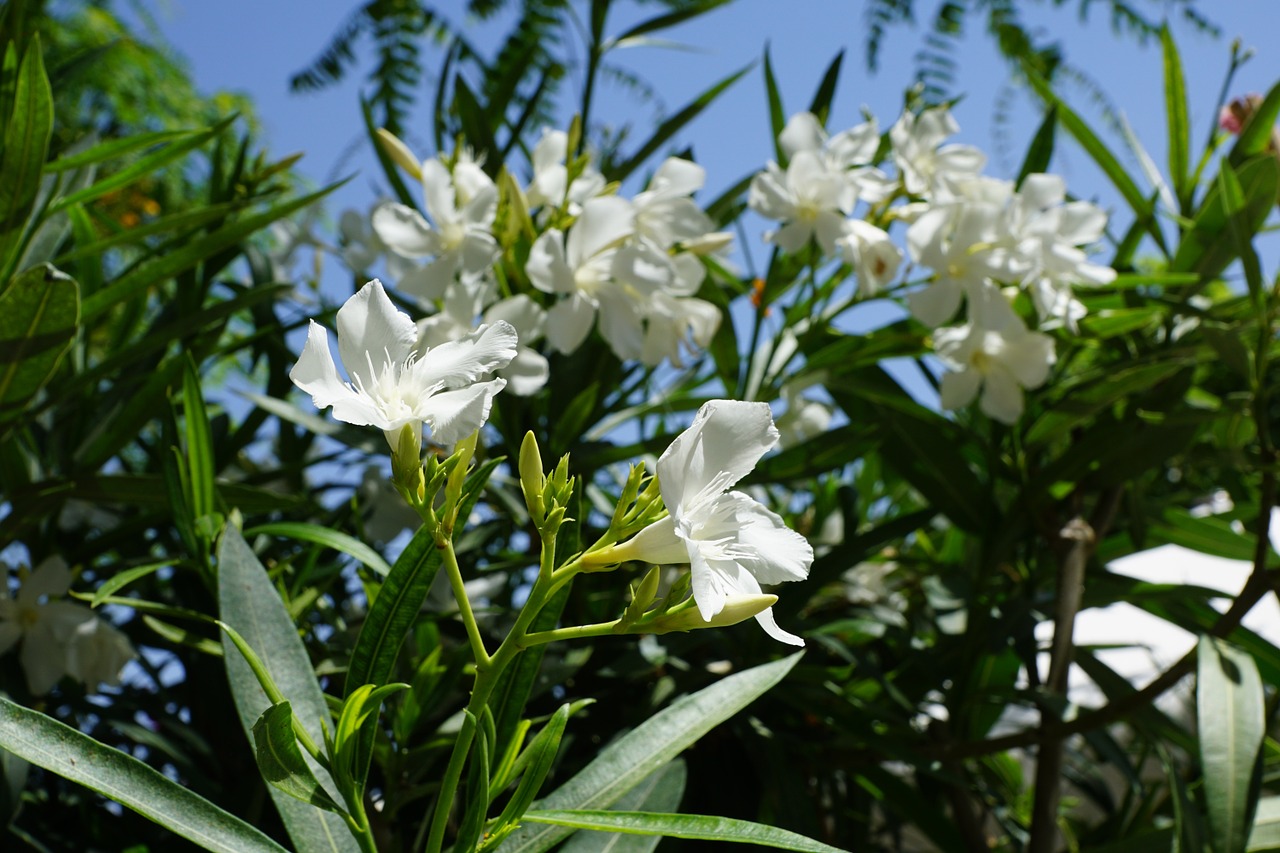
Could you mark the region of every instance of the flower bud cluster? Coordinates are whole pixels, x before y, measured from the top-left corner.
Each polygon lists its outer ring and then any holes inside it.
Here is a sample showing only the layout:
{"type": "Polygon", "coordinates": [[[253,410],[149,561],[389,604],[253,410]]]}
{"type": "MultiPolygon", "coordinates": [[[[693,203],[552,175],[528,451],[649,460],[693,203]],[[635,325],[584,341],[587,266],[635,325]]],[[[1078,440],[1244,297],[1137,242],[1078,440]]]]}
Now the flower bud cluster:
{"type": "Polygon", "coordinates": [[[533,432],[528,432],[522,442],[518,464],[521,487],[532,523],[545,535],[552,535],[566,519],[566,514],[575,486],[575,478],[568,474],[569,459],[567,455],[562,457],[549,476],[544,474],[539,447],[533,432]]]}

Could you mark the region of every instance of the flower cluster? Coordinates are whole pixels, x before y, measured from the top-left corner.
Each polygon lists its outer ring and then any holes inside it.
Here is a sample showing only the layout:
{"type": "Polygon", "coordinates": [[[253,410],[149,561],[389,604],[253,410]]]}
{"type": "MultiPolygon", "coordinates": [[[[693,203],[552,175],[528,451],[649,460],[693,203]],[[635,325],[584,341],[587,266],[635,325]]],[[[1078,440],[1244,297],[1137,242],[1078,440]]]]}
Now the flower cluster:
{"type": "Polygon", "coordinates": [[[891,179],[876,163],[882,141],[872,121],[828,138],[815,117],[805,112],[791,118],[778,141],[789,160],[786,170],[771,162],[753,180],[749,202],[754,210],[783,224],[765,238],[791,253],[815,244],[824,259],[839,251],[855,273],[861,295],[880,293],[897,273],[903,255],[883,228],[896,220],[908,223],[905,240],[911,263],[931,271],[929,282],[908,295],[907,304],[914,317],[934,329],[936,352],[949,371],[942,381],[942,406],[950,409],[970,404],[981,393],[981,409],[995,419],[1012,424],[1023,410],[1022,390],[1042,385],[1055,359],[1052,338],[1028,327],[1010,302],[1011,295],[1024,290],[1043,328],[1076,331],[1085,310],[1072,287],[1108,284],[1115,277],[1113,269],[1090,262],[1084,248],[1102,239],[1106,214],[1090,202],[1068,200],[1062,178],[1047,174],[1029,174],[1019,185],[982,175],[986,157],[976,148],[946,141],[959,129],[945,107],[904,114],[888,132],[888,157],[897,175],[891,179]],[[865,218],[851,216],[859,200],[869,204],[865,218]],[[965,323],[940,329],[955,318],[965,304],[965,323]]]}
{"type": "Polygon", "coordinates": [[[127,637],[87,607],[65,600],[72,579],[71,572],[61,558],[52,558],[43,562],[23,580],[14,599],[8,596],[8,583],[0,584],[0,655],[20,644],[19,657],[31,694],[42,695],[53,689],[64,676],[69,676],[92,689],[102,683],[118,685],[121,669],[137,655],[127,637]]]}
{"type": "Polygon", "coordinates": [[[463,149],[451,156],[419,160],[400,140],[384,132],[379,137],[394,162],[421,182],[424,213],[398,202],[382,201],[366,217],[349,210],[342,218],[342,258],[357,274],[370,270],[381,256],[397,289],[431,314],[419,324],[419,337],[429,345],[462,339],[478,326],[505,320],[518,334],[518,352],[501,372],[512,394],[535,394],[547,381],[548,364],[538,342],[563,355],[578,351],[594,327],[618,358],[656,365],[666,360],[679,364],[685,352],[707,346],[722,320],[717,306],[695,297],[707,273],[701,257],[724,249],[730,242],[692,198],[705,181],[704,169],[689,161],[671,157],[659,166],[642,192],[626,199],[595,169],[589,156],[570,157],[568,134],[548,129],[530,154],[532,174],[523,188],[502,172],[496,182],[473,155],[463,149]]]}

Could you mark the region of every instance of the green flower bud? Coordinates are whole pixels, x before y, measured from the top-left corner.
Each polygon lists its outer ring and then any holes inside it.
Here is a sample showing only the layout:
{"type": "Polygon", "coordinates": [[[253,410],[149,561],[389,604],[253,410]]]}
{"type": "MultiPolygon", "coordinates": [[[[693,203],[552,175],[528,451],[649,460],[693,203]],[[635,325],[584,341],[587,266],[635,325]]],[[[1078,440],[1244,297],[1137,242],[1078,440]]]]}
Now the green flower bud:
{"type": "Polygon", "coordinates": [[[676,631],[686,631],[704,628],[730,626],[751,618],[773,606],[778,600],[775,594],[747,594],[743,595],[731,595],[726,599],[723,609],[709,620],[705,620],[695,604],[691,599],[676,609],[635,625],[636,632],[661,634],[676,631]]]}
{"type": "Polygon", "coordinates": [[[543,494],[548,481],[543,472],[539,446],[533,432],[529,431],[521,443],[519,459],[519,471],[520,483],[527,508],[534,523],[541,524],[545,517],[546,507],[543,494]]]}

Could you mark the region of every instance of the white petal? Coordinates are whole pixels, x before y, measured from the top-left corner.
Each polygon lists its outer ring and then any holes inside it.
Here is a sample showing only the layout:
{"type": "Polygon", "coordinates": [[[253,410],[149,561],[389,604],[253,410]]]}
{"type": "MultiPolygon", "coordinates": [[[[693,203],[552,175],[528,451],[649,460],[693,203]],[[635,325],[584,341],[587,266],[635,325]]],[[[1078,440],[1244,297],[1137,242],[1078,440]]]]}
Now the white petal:
{"type": "Polygon", "coordinates": [[[500,376],[508,381],[508,391],[518,396],[532,396],[544,387],[549,377],[549,363],[542,354],[528,347],[520,347],[509,365],[500,371],[500,376]]]}
{"type": "Polygon", "coordinates": [[[458,217],[452,176],[445,165],[438,159],[429,159],[422,164],[422,178],[427,211],[437,224],[457,221],[458,217]]]}
{"type": "Polygon", "coordinates": [[[767,403],[724,400],[712,400],[702,405],[691,425],[674,440],[657,462],[657,471],[663,497],[669,510],[674,512],[704,489],[718,476],[725,475],[723,488],[729,488],[753,469],[761,457],[777,443],[779,435],[767,403]]]}
{"type": "Polygon", "coordinates": [[[515,355],[518,339],[515,330],[507,323],[500,321],[491,325],[482,325],[463,337],[450,341],[425,351],[412,367],[412,381],[419,387],[427,387],[438,384],[446,388],[455,389],[471,383],[485,375],[506,366],[515,355]]]}
{"type": "Polygon", "coordinates": [[[327,329],[311,320],[307,339],[303,352],[289,374],[292,381],[303,391],[312,395],[313,404],[318,409],[323,409],[342,401],[349,401],[357,397],[356,393],[339,379],[329,346],[327,329]]]}
{"type": "MultiPolygon", "coordinates": [[[[799,646],[805,645],[804,641],[799,637],[783,630],[777,624],[770,607],[755,615],[757,622],[768,635],[775,639],[788,644],[799,646]]],[[[761,593],[760,587],[748,573],[742,572],[735,579],[734,592],[739,594],[756,595],[761,593]]]]}
{"type": "Polygon", "coordinates": [[[983,380],[977,370],[965,369],[957,372],[948,372],[943,375],[940,384],[941,407],[946,410],[955,410],[969,405],[975,398],[983,380]]]}
{"type": "Polygon", "coordinates": [[[988,373],[983,384],[983,390],[979,406],[983,412],[994,419],[1006,424],[1014,424],[1021,415],[1024,407],[1022,391],[1013,376],[1001,370],[994,370],[988,373]]]}
{"type": "Polygon", "coordinates": [[[749,207],[767,218],[779,221],[786,221],[795,215],[795,200],[788,187],[785,176],[775,164],[769,163],[766,170],[754,176],[750,185],[748,199],[749,207]]]}
{"type": "Polygon", "coordinates": [[[619,547],[623,551],[622,560],[636,560],[656,564],[684,564],[690,562],[689,547],[684,540],[676,536],[673,517],[669,516],[649,525],[619,547]]]}
{"type": "Polygon", "coordinates": [[[908,293],[908,307],[913,316],[926,325],[936,327],[954,316],[959,307],[963,291],[957,283],[944,279],[935,282],[921,289],[908,293]]]}
{"type": "Polygon", "coordinates": [[[615,280],[629,285],[646,294],[654,290],[667,287],[676,280],[676,271],[670,256],[645,241],[626,245],[613,252],[610,273],[615,280]]]}
{"type": "Polygon", "coordinates": [[[526,267],[526,272],[532,284],[538,289],[547,293],[573,293],[576,289],[573,273],[566,260],[564,240],[561,232],[555,229],[549,229],[537,238],[531,247],[526,267]]]}
{"type": "Polygon", "coordinates": [[[579,348],[590,332],[595,320],[596,307],[587,297],[575,293],[572,297],[559,302],[548,310],[546,324],[546,339],[557,351],[567,355],[573,353],[579,348]]]}
{"type": "Polygon", "coordinates": [[[32,601],[45,596],[56,597],[65,596],[71,584],[72,574],[64,559],[60,556],[53,556],[42,561],[26,579],[19,591],[19,601],[32,601]]]}
{"type": "Polygon", "coordinates": [[[606,196],[591,199],[584,203],[581,214],[569,232],[566,245],[566,258],[571,268],[577,269],[593,256],[616,244],[633,232],[633,215],[631,203],[616,196],[606,196]]]}
{"type": "Polygon", "coordinates": [[[643,353],[644,333],[642,309],[640,303],[622,287],[616,284],[609,283],[599,285],[596,292],[599,314],[599,331],[620,359],[639,359],[643,353]]]}
{"type": "Polygon", "coordinates": [[[779,145],[789,159],[801,151],[819,151],[827,141],[827,133],[813,114],[809,112],[802,112],[794,115],[789,119],[778,138],[779,145]]]}
{"type": "Polygon", "coordinates": [[[420,257],[437,253],[440,247],[439,237],[417,210],[398,203],[386,203],[375,209],[371,219],[372,228],[379,239],[391,250],[408,257],[420,257]]]}
{"type": "Polygon", "coordinates": [[[442,298],[455,282],[455,275],[459,266],[458,257],[451,253],[437,257],[400,278],[398,287],[402,292],[413,296],[422,301],[433,301],[442,298]]]}
{"type": "Polygon", "coordinates": [[[734,491],[721,496],[720,503],[732,503],[734,517],[738,524],[738,544],[756,555],[750,558],[740,558],[740,562],[760,583],[769,584],[803,580],[808,577],[814,556],[812,547],[804,537],[787,527],[782,518],[744,493],[734,491]]]}
{"type": "Polygon", "coordinates": [[[498,201],[498,192],[493,180],[474,162],[460,161],[455,167],[453,178],[458,197],[462,200],[462,218],[469,223],[486,227],[491,226],[496,216],[498,201]]]}
{"type": "Polygon", "coordinates": [[[485,321],[491,323],[501,320],[507,322],[514,328],[519,336],[521,344],[529,344],[536,340],[542,333],[546,317],[546,311],[528,296],[523,293],[495,303],[484,312],[485,321]]]}
{"type": "Polygon", "coordinates": [[[432,439],[437,444],[448,446],[478,430],[487,420],[494,395],[505,386],[505,379],[495,379],[487,382],[477,383],[455,390],[434,394],[425,404],[422,418],[430,426],[432,439]]]}
{"type": "Polygon", "coordinates": [[[403,363],[416,344],[417,332],[414,322],[408,315],[397,310],[385,292],[380,281],[374,279],[366,284],[339,309],[336,319],[339,353],[345,369],[352,380],[371,386],[384,366],[389,363],[403,363]]]}
{"type": "Polygon", "coordinates": [[[703,167],[686,159],[671,157],[663,162],[655,172],[649,183],[648,189],[662,192],[666,194],[688,196],[701,189],[705,182],[706,173],[703,167]]]}
{"type": "Polygon", "coordinates": [[[501,249],[496,240],[489,232],[473,230],[468,232],[464,238],[458,254],[458,263],[464,275],[475,276],[487,273],[501,253],[501,249]]]}

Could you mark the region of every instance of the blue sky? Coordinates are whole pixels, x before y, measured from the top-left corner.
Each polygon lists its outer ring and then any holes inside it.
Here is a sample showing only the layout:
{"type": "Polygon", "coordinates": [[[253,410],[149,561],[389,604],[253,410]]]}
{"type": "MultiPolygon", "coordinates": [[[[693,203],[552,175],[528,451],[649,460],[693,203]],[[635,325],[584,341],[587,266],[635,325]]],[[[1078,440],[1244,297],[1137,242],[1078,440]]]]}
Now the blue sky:
{"type": "MultiPolygon", "coordinates": [[[[351,0],[314,0],[306,3],[277,0],[168,0],[153,6],[161,27],[191,68],[202,90],[229,89],[248,93],[259,106],[273,153],[306,152],[301,169],[317,181],[356,171],[361,174],[343,191],[334,207],[368,205],[378,176],[363,140],[357,101],[364,75],[352,75],[341,87],[300,96],[288,92],[288,76],[307,65],[357,5],[351,0]]],[[[829,61],[844,47],[847,54],[831,122],[833,131],[857,123],[865,105],[887,126],[895,118],[912,75],[914,53],[922,46],[922,31],[903,26],[890,30],[882,49],[880,72],[871,76],[865,69],[863,4],[841,0],[740,0],[668,33],[694,50],[635,48],[615,53],[616,60],[652,83],[670,113],[733,70],[758,60],[768,42],[788,112],[806,105],[829,61]]],[[[1113,37],[1101,3],[1087,26],[1079,23],[1074,2],[1061,9],[1026,3],[1024,12],[1034,28],[1063,42],[1068,59],[1093,78],[1125,114],[1158,163],[1164,163],[1160,48],[1113,37]]],[[[708,190],[715,192],[761,166],[771,150],[762,76],[757,66],[682,135],[708,171],[708,190]]],[[[997,99],[1007,94],[1008,69],[984,34],[967,37],[957,52],[959,88],[966,96],[955,112],[962,126],[961,139],[991,153],[990,172],[1005,176],[1014,171],[1039,117],[1027,95],[1015,93],[1005,154],[993,130],[997,99]]],[[[1184,54],[1196,140],[1204,139],[1228,58],[1230,40],[1237,35],[1271,33],[1271,26],[1259,27],[1260,3],[1232,0],[1205,5],[1223,27],[1223,36],[1216,40],[1175,19],[1173,29],[1184,54]]],[[[1280,55],[1264,43],[1236,80],[1235,92],[1266,91],[1280,76],[1280,55]]],[[[1082,154],[1064,149],[1053,163],[1074,191],[1089,196],[1104,190],[1082,154]]],[[[652,112],[618,89],[605,87],[599,99],[599,118],[645,120],[652,112]]],[[[502,25],[479,26],[460,18],[478,44],[496,44],[502,25]]],[[[1067,95],[1080,108],[1088,108],[1088,95],[1079,87],[1067,95]]],[[[616,33],[638,17],[620,13],[609,30],[616,33]]],[[[918,0],[922,16],[935,4],[918,0]]]]}

